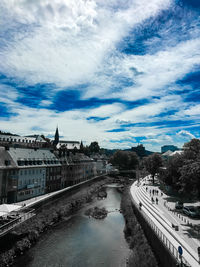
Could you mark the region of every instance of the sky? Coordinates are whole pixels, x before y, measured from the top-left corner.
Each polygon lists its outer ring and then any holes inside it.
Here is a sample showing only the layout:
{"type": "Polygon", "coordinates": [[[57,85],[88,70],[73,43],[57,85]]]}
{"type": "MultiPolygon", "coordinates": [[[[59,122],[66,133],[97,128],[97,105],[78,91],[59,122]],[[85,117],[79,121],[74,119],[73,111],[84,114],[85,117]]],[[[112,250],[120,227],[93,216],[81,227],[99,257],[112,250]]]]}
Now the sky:
{"type": "Polygon", "coordinates": [[[192,138],[200,138],[200,2],[195,0],[40,0],[0,0],[0,130],[21,135],[42,134],[50,138],[54,137],[55,130],[58,125],[61,140],[82,140],[85,145],[97,140],[101,147],[113,149],[124,149],[143,144],[147,150],[160,151],[161,146],[171,144],[181,147],[192,138]]]}

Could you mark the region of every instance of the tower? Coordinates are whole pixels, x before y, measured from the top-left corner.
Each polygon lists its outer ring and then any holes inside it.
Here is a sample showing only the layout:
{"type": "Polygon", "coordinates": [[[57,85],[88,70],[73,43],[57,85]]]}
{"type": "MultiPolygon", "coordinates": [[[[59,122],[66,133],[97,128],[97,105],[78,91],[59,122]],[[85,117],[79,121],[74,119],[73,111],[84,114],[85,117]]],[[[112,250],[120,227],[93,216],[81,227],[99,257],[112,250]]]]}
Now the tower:
{"type": "Polygon", "coordinates": [[[59,138],[58,125],[56,129],[53,145],[54,144],[55,147],[59,142],[59,138]]]}

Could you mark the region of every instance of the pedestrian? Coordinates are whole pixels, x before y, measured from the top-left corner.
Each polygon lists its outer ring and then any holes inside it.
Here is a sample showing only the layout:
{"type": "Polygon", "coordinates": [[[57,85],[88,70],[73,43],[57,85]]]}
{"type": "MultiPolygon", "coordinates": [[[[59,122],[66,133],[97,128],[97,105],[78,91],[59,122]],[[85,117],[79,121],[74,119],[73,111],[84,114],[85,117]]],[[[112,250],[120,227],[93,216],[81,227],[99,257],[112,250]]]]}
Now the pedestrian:
{"type": "Polygon", "coordinates": [[[148,191],[148,187],[146,187],[146,193],[148,191]]]}
{"type": "Polygon", "coordinates": [[[154,190],[153,188],[152,193],[154,196],[154,190]]]}
{"type": "Polygon", "coordinates": [[[151,201],[152,199],[152,203],[154,203],[154,198],[152,196],[151,201]]]}
{"type": "Polygon", "coordinates": [[[156,204],[158,204],[158,198],[156,198],[156,204]]]}
{"type": "Polygon", "coordinates": [[[151,196],[151,190],[149,190],[150,194],[151,196]]]}

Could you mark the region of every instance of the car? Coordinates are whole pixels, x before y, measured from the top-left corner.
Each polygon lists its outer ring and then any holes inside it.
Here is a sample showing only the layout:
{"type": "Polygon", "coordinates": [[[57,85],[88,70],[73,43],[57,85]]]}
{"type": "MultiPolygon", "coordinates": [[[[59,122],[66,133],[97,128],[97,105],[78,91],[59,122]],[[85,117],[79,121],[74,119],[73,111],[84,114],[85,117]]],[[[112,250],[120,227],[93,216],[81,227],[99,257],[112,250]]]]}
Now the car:
{"type": "Polygon", "coordinates": [[[197,211],[194,206],[184,206],[182,210],[183,212],[184,213],[189,216],[192,217],[197,217],[198,216],[197,211]]]}
{"type": "Polygon", "coordinates": [[[197,215],[198,218],[200,218],[200,206],[196,206],[195,208],[197,215]]]}
{"type": "Polygon", "coordinates": [[[183,207],[183,202],[181,201],[177,201],[175,204],[175,209],[182,209],[183,207]]]}

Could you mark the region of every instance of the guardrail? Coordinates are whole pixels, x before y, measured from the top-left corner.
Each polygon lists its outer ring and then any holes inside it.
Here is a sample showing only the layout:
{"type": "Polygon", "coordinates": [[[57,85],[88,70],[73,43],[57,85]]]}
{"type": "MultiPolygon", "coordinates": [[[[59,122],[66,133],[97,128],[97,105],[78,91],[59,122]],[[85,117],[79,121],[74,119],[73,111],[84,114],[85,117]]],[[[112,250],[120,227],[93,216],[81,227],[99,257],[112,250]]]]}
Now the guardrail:
{"type": "MultiPolygon", "coordinates": [[[[145,220],[150,226],[154,232],[166,247],[173,257],[178,261],[179,259],[179,254],[177,249],[167,237],[156,225],[148,215],[144,212],[141,213],[143,214],[141,214],[145,220]]],[[[160,220],[160,218],[159,219],[158,221],[167,232],[179,243],[181,242],[175,237],[173,233],[170,232],[160,220]]],[[[189,267],[191,266],[186,259],[182,256],[182,261],[184,265],[183,266],[189,267]]],[[[146,205],[144,206],[151,215],[154,216],[154,215],[148,206],[149,205],[146,205]]],[[[138,207],[136,202],[134,198],[132,196],[133,201],[136,203],[136,207],[138,207]]],[[[187,251],[191,256],[192,257],[194,258],[189,251],[187,251]]],[[[162,217],[158,214],[157,213],[158,217],[160,217],[162,217]]],[[[137,195],[138,200],[140,201],[140,200],[137,195]]]]}
{"type": "MultiPolygon", "coordinates": [[[[172,255],[174,256],[177,261],[179,261],[179,254],[178,250],[169,240],[166,236],[156,225],[144,212],[143,214],[142,214],[147,222],[151,227],[158,237],[163,243],[167,248],[172,255]]],[[[191,266],[183,256],[182,257],[182,261],[184,265],[183,266],[191,267],[189,266],[191,266]]]]}
{"type": "MultiPolygon", "coordinates": [[[[19,213],[18,217],[6,223],[1,226],[0,227],[0,236],[4,235],[5,234],[11,230],[16,226],[25,221],[29,219],[35,215],[34,210],[35,209],[31,209],[30,211],[23,213],[19,213]]],[[[12,216],[11,214],[10,216],[12,216]]],[[[9,215],[8,216],[9,218],[9,215]]]]}

